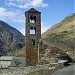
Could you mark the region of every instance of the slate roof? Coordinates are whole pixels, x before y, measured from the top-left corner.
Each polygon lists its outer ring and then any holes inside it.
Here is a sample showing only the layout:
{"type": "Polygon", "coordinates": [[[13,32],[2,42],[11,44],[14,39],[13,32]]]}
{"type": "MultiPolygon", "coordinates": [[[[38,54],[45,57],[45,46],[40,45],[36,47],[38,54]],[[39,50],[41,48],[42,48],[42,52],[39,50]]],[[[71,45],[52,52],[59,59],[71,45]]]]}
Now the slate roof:
{"type": "Polygon", "coordinates": [[[34,13],[32,12],[37,13],[42,13],[33,8],[31,8],[31,9],[25,12],[26,13],[27,12],[29,12],[34,13]]]}

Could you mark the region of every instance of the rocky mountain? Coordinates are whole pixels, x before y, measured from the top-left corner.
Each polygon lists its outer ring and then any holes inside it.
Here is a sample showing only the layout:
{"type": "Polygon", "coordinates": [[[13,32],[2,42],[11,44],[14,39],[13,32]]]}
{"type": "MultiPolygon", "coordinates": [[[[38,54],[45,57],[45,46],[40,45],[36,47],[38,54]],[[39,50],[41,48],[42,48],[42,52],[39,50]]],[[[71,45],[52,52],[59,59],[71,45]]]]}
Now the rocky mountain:
{"type": "Polygon", "coordinates": [[[21,49],[24,45],[24,35],[16,29],[12,27],[6,23],[0,20],[0,55],[6,55],[10,52],[11,53],[15,51],[16,50],[21,49]]]}
{"type": "Polygon", "coordinates": [[[45,44],[49,46],[50,47],[57,47],[57,48],[62,50],[70,54],[72,53],[73,54],[74,49],[75,51],[75,13],[72,14],[64,18],[65,19],[61,21],[61,22],[54,25],[45,32],[42,34],[42,40],[44,43],[45,44]]]}

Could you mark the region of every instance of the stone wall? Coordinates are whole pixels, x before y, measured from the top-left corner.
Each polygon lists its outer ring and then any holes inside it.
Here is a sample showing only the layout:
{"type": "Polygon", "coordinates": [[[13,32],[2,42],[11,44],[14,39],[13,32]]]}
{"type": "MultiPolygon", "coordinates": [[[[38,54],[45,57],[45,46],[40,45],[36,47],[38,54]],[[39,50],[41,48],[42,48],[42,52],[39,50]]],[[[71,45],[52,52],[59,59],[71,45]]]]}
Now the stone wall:
{"type": "Polygon", "coordinates": [[[4,56],[0,57],[0,68],[6,68],[10,66],[18,66],[16,67],[21,66],[21,67],[24,66],[22,67],[26,66],[26,62],[25,64],[26,60],[25,57],[20,57],[8,56],[4,56]]]}
{"type": "Polygon", "coordinates": [[[23,67],[10,67],[6,69],[0,69],[0,75],[23,75],[28,74],[28,73],[37,71],[47,69],[55,69],[55,67],[49,64],[44,64],[46,65],[39,65],[35,66],[23,67]]]}
{"type": "Polygon", "coordinates": [[[37,56],[38,43],[41,38],[41,13],[36,10],[33,8],[31,8],[31,9],[25,12],[26,21],[25,30],[26,30],[25,33],[26,38],[25,39],[25,44],[26,56],[26,60],[27,58],[26,63],[28,65],[33,65],[37,63],[37,60],[38,56],[37,58],[38,54],[37,56]],[[31,34],[30,31],[31,30],[35,31],[35,34],[31,34]],[[35,22],[36,23],[31,23],[30,20],[34,20],[35,22]],[[34,19],[34,17],[35,17],[35,18],[34,19]]]}

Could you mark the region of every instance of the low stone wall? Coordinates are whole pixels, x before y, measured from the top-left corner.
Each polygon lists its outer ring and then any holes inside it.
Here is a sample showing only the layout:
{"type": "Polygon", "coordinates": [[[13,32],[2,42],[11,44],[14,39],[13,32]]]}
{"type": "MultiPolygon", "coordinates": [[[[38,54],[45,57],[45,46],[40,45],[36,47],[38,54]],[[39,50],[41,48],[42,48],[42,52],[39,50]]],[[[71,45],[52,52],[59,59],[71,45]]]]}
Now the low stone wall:
{"type": "Polygon", "coordinates": [[[52,69],[50,68],[54,69],[52,65],[48,64],[44,64],[46,65],[39,65],[35,66],[23,67],[10,67],[6,69],[0,69],[0,75],[24,75],[28,73],[41,70],[46,69],[50,69],[48,68],[52,69]]]}

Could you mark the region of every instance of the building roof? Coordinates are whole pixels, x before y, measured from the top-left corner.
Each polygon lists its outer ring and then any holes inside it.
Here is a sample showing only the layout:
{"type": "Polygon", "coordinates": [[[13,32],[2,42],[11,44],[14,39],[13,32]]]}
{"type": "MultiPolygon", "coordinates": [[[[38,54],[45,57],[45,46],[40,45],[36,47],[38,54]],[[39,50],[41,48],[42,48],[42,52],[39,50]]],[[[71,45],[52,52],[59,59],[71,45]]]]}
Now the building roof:
{"type": "Polygon", "coordinates": [[[58,60],[58,63],[63,63],[69,61],[67,60],[58,60]]]}
{"type": "Polygon", "coordinates": [[[0,59],[0,61],[11,61],[13,59],[23,59],[24,58],[25,60],[25,57],[21,57],[9,56],[1,56],[0,59]]]}
{"type": "Polygon", "coordinates": [[[10,61],[15,57],[11,56],[1,56],[0,59],[0,61],[8,61],[9,60],[10,61]]]}
{"type": "Polygon", "coordinates": [[[38,13],[42,13],[33,8],[32,8],[30,9],[24,13],[29,12],[30,12],[33,13],[31,12],[38,13]]]}

